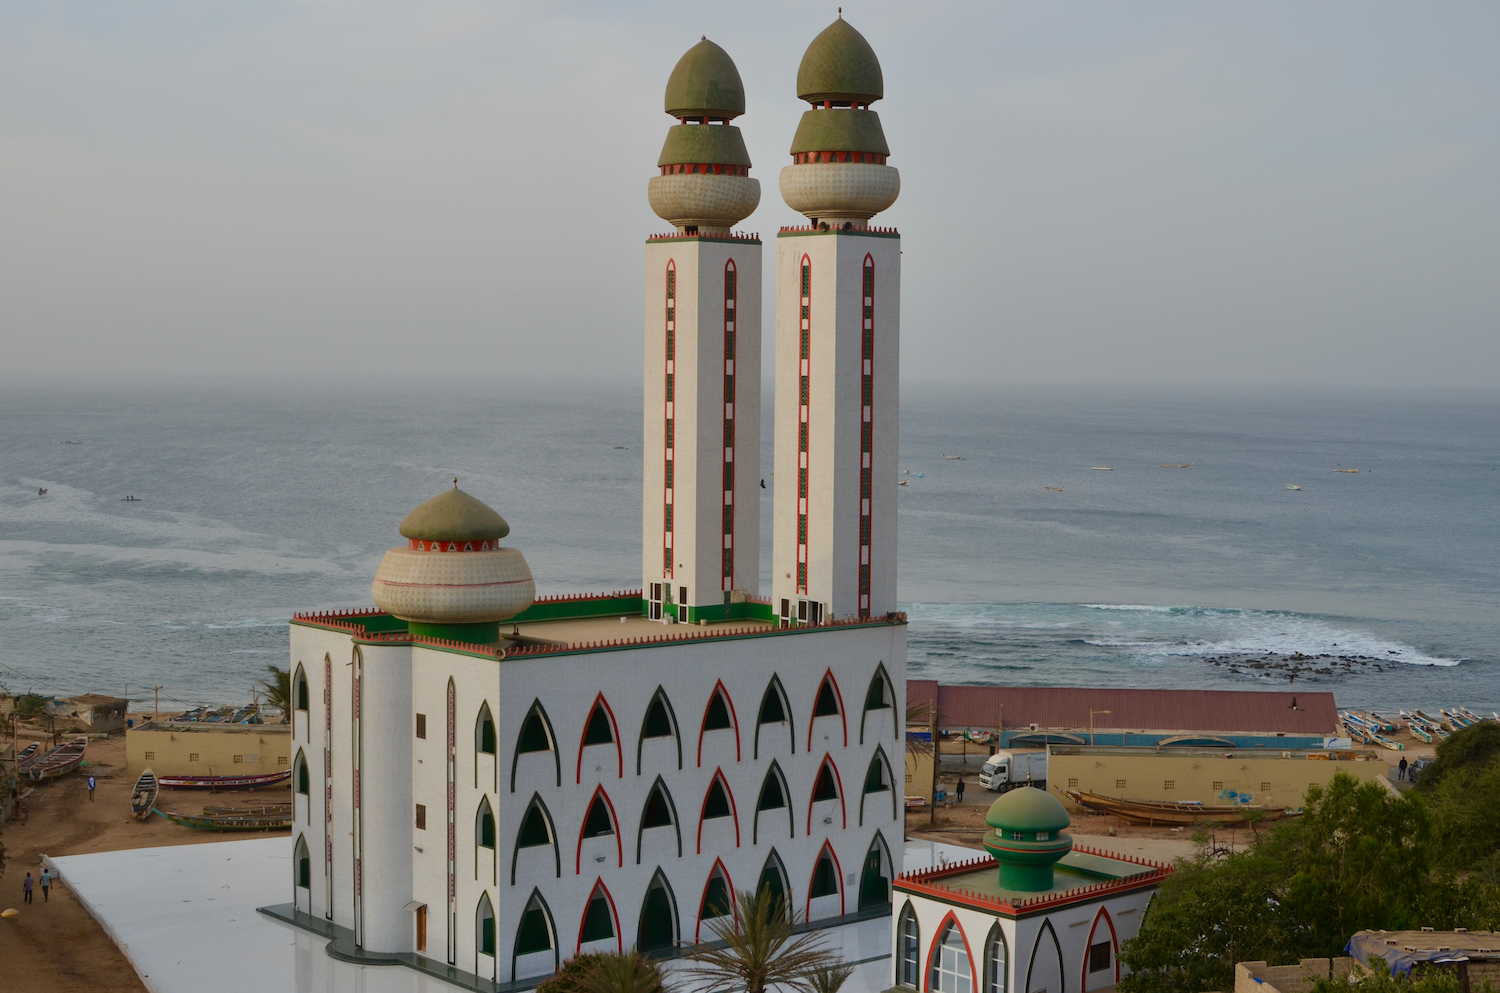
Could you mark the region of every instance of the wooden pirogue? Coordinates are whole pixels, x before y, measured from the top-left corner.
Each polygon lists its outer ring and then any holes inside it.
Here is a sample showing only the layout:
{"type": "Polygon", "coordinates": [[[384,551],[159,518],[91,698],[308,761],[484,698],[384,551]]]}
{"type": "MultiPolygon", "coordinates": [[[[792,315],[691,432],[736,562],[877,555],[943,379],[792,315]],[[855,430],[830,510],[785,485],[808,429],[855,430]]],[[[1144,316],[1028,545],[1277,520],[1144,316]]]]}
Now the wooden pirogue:
{"type": "Polygon", "coordinates": [[[139,777],[132,793],[131,804],[133,814],[137,819],[146,820],[155,805],[159,792],[159,784],[153,771],[148,767],[139,777]]]}
{"type": "Polygon", "coordinates": [[[200,816],[172,811],[165,812],[156,810],[159,815],[175,823],[198,830],[219,831],[267,831],[291,828],[293,817],[288,808],[271,813],[240,812],[228,813],[211,813],[207,811],[200,816]]]}
{"type": "Polygon", "coordinates": [[[1204,823],[1242,823],[1255,814],[1257,820],[1268,821],[1278,820],[1288,813],[1285,808],[1250,804],[1212,805],[1190,802],[1128,800],[1103,796],[1083,791],[1058,788],[1059,792],[1086,808],[1117,816],[1134,824],[1182,826],[1204,823]]]}
{"type": "Polygon", "coordinates": [[[77,736],[65,744],[53,749],[44,756],[33,761],[28,765],[25,775],[37,783],[44,779],[58,777],[75,770],[82,764],[88,742],[87,736],[77,736]]]}

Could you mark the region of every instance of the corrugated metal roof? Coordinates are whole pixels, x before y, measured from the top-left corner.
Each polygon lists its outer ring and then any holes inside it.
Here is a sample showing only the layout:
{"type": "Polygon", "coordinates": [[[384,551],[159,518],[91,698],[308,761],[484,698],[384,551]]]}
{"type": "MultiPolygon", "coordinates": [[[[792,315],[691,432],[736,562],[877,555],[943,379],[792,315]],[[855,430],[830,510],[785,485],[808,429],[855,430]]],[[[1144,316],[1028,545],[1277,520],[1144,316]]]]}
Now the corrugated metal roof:
{"type": "Polygon", "coordinates": [[[1005,687],[938,684],[935,680],[907,680],[908,708],[927,708],[936,695],[942,727],[998,728],[1003,704],[1004,726],[1009,731],[1035,724],[1044,729],[1088,729],[1091,711],[1110,710],[1111,715],[1094,714],[1095,730],[1182,731],[1228,733],[1281,733],[1324,736],[1337,734],[1338,716],[1332,693],[1321,692],[1091,688],[1069,687],[1005,687]]]}

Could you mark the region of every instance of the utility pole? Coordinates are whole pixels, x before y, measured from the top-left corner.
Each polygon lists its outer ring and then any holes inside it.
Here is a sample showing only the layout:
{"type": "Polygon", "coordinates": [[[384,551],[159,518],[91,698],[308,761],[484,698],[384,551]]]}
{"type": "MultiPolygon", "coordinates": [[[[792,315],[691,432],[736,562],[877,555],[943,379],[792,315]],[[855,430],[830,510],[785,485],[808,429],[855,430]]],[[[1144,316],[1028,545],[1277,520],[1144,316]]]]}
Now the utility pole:
{"type": "Polygon", "coordinates": [[[159,720],[159,691],[164,687],[160,685],[156,685],[153,689],[154,695],[153,718],[153,722],[159,720]]]}
{"type": "Polygon", "coordinates": [[[929,806],[930,812],[930,824],[935,826],[936,820],[936,811],[937,789],[939,777],[940,746],[938,724],[938,706],[935,694],[929,710],[929,725],[932,748],[932,774],[931,791],[932,801],[929,806]]]}

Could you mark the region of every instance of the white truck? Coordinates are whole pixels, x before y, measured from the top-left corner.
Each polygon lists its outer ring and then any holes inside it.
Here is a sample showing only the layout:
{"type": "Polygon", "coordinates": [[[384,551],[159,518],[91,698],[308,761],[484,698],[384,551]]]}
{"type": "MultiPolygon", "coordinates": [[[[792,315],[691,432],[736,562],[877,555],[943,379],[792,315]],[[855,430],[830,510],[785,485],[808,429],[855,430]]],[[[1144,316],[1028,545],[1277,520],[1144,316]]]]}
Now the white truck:
{"type": "Polygon", "coordinates": [[[1021,786],[1029,785],[1046,790],[1046,764],[1047,754],[1045,750],[1001,750],[996,752],[985,762],[979,777],[980,785],[988,790],[1002,792],[1021,786]]]}

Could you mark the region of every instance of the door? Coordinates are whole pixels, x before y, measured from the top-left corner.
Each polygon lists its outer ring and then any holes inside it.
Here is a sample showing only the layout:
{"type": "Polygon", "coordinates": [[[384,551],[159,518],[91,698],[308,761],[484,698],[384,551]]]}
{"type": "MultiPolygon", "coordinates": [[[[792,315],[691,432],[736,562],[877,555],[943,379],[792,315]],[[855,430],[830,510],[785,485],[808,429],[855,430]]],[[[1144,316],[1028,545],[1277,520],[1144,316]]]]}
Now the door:
{"type": "Polygon", "coordinates": [[[860,910],[889,903],[889,882],[881,872],[881,851],[877,848],[872,848],[866,855],[861,876],[858,905],[860,910]]]}
{"type": "Polygon", "coordinates": [[[427,908],[425,905],[416,909],[416,952],[425,954],[427,947],[427,908]]]}

